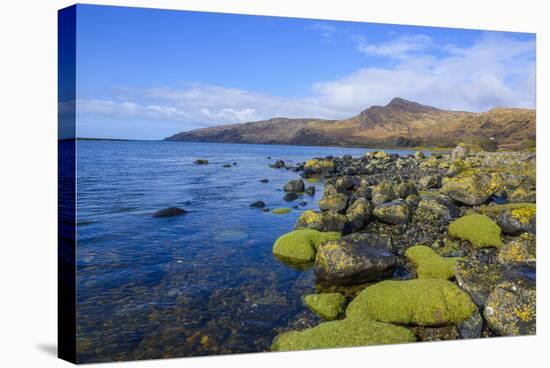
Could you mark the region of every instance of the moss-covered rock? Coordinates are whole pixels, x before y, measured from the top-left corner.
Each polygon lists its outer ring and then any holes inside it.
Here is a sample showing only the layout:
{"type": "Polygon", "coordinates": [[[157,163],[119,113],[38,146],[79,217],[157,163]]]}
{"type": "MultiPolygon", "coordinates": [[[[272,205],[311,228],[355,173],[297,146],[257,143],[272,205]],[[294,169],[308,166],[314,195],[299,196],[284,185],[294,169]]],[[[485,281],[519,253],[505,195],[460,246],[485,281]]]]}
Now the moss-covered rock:
{"type": "Polygon", "coordinates": [[[396,198],[396,194],[394,188],[392,184],[388,182],[381,182],[372,189],[372,205],[376,206],[386,202],[390,202],[396,198]]]}
{"type": "Polygon", "coordinates": [[[354,319],[371,319],[383,322],[410,325],[430,326],[457,323],[471,316],[476,311],[476,306],[471,300],[468,294],[461,290],[452,282],[440,279],[413,279],[415,280],[399,281],[387,280],[368,287],[361,292],[350,304],[346,310],[346,317],[354,319]]]}
{"type": "Polygon", "coordinates": [[[523,232],[527,232],[536,233],[536,210],[535,206],[526,206],[524,207],[519,207],[501,212],[496,218],[497,222],[505,234],[511,234],[511,235],[523,232]]]}
{"type": "Polygon", "coordinates": [[[503,244],[500,236],[501,234],[501,228],[492,220],[488,216],[479,214],[470,214],[462,217],[452,222],[449,226],[448,231],[450,236],[470,242],[475,248],[494,247],[500,248],[503,244]]]}
{"type": "Polygon", "coordinates": [[[497,205],[490,205],[480,206],[478,210],[479,213],[489,215],[497,216],[503,212],[509,210],[524,208],[530,208],[536,211],[536,204],[532,203],[519,202],[517,203],[509,203],[497,205]]]}
{"type": "Polygon", "coordinates": [[[513,281],[506,281],[497,285],[488,298],[483,312],[486,320],[492,330],[503,336],[534,335],[536,332],[536,291],[534,283],[523,279],[513,281]]]}
{"type": "Polygon", "coordinates": [[[448,221],[457,217],[460,212],[454,203],[447,196],[424,196],[419,201],[412,220],[416,221],[429,222],[439,220],[446,220],[448,221]]]}
{"type": "Polygon", "coordinates": [[[405,199],[410,195],[417,195],[418,193],[416,186],[412,182],[408,181],[406,181],[399,184],[396,189],[397,194],[400,198],[405,199]]]}
{"type": "Polygon", "coordinates": [[[348,197],[344,194],[338,193],[333,195],[325,196],[319,201],[319,207],[321,211],[332,211],[338,213],[342,213],[346,210],[348,203],[348,197]]]}
{"type": "Polygon", "coordinates": [[[388,251],[385,240],[375,235],[356,233],[342,238],[338,240],[326,242],[319,246],[315,260],[315,273],[321,279],[331,283],[347,285],[352,284],[358,284],[370,281],[379,280],[391,276],[397,265],[398,258],[388,251]]]}
{"type": "Polygon", "coordinates": [[[384,203],[379,205],[374,208],[373,213],[374,217],[380,221],[390,224],[401,224],[409,222],[411,218],[411,210],[407,202],[402,200],[398,200],[390,202],[384,203]]]}
{"type": "Polygon", "coordinates": [[[422,245],[416,245],[406,250],[406,257],[414,264],[418,278],[432,278],[449,279],[454,278],[456,266],[460,258],[447,258],[439,256],[432,248],[422,245]]]}
{"type": "Polygon", "coordinates": [[[525,187],[519,187],[510,194],[509,199],[512,202],[527,202],[532,203],[536,202],[536,191],[525,187]]]}
{"type": "Polygon", "coordinates": [[[316,230],[321,231],[324,229],[323,219],[321,213],[310,210],[306,210],[301,214],[296,223],[295,228],[298,229],[302,229],[307,228],[316,230]]]}
{"type": "Polygon", "coordinates": [[[284,351],[349,347],[373,345],[392,344],[414,342],[416,339],[413,333],[409,330],[403,327],[373,321],[364,319],[354,320],[347,318],[343,320],[326,322],[317,325],[319,326],[301,331],[293,331],[282,333],[275,338],[272,344],[271,351],[284,351]]]}
{"type": "Polygon", "coordinates": [[[290,208],[276,208],[278,209],[273,209],[271,212],[274,214],[286,214],[292,211],[291,210],[290,208]]]}
{"type": "Polygon", "coordinates": [[[335,165],[331,160],[325,159],[313,159],[307,161],[304,165],[304,170],[307,176],[314,175],[316,174],[327,175],[334,171],[335,165]]]}
{"type": "Polygon", "coordinates": [[[502,188],[502,180],[498,174],[485,172],[478,169],[471,169],[462,172],[451,178],[444,178],[441,191],[453,199],[464,204],[473,206],[482,204],[487,201],[490,196],[502,188]]]}
{"type": "Polygon", "coordinates": [[[339,239],[341,234],[334,232],[322,232],[310,229],[304,229],[302,230],[295,230],[279,237],[274,244],[273,249],[273,253],[279,257],[290,262],[297,263],[306,263],[314,260],[318,245],[326,241],[339,239]]]}
{"type": "Polygon", "coordinates": [[[534,235],[527,233],[523,233],[517,238],[505,244],[499,251],[497,259],[501,263],[511,263],[534,262],[536,261],[536,240],[534,235]]]}
{"type": "Polygon", "coordinates": [[[366,199],[362,198],[358,198],[350,205],[346,212],[346,216],[351,226],[351,231],[355,232],[363,228],[370,217],[372,213],[372,205],[366,199]]]}
{"type": "Polygon", "coordinates": [[[344,310],[344,306],[346,302],[345,298],[342,294],[338,293],[325,293],[323,294],[312,294],[304,296],[304,304],[313,312],[320,317],[327,320],[332,320],[338,317],[344,310]]]}

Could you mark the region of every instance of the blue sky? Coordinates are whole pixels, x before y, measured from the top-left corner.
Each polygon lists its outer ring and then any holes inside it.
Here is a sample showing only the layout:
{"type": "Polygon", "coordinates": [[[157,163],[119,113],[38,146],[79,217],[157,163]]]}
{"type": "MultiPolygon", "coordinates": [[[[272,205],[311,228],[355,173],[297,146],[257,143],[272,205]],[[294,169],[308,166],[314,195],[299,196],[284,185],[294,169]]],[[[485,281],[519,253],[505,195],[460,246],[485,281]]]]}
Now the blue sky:
{"type": "Polygon", "coordinates": [[[397,96],[442,108],[475,111],[482,111],[498,106],[535,108],[535,35],[527,34],[285,18],[84,5],[79,5],[77,12],[77,104],[78,137],[161,139],[176,132],[210,126],[259,120],[279,116],[341,119],[352,116],[374,104],[384,105],[397,96]]]}

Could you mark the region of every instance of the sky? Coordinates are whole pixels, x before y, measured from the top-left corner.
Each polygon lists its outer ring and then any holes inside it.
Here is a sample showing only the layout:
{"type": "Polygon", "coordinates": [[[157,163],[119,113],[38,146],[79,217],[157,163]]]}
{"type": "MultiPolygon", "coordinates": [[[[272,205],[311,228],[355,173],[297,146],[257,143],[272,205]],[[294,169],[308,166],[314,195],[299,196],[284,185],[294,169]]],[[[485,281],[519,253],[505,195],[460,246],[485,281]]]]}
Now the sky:
{"type": "Polygon", "coordinates": [[[485,111],[495,107],[514,107],[535,108],[535,38],[533,34],[273,17],[85,5],[77,5],[76,92],[77,136],[93,138],[162,139],[178,132],[219,125],[249,122],[277,117],[342,119],[353,116],[373,105],[386,105],[394,96],[445,109],[475,111],[485,111]]]}

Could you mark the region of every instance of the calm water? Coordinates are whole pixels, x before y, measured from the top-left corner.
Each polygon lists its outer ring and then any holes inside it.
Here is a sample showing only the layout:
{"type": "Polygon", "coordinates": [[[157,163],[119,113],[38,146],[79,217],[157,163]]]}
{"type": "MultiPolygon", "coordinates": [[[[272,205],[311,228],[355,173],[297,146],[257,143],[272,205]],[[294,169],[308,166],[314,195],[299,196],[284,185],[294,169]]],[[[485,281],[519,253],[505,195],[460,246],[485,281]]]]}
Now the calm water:
{"type": "Polygon", "coordinates": [[[294,164],[317,156],[350,154],[356,156],[364,154],[366,149],[168,142],[78,141],[78,195],[77,302],[78,324],[77,345],[81,362],[263,351],[268,350],[276,331],[305,313],[299,297],[316,289],[312,270],[297,270],[280,263],[271,253],[272,244],[278,236],[293,229],[295,221],[303,210],[316,207],[322,192],[322,183],[317,183],[318,194],[314,197],[306,196],[293,203],[283,201],[283,184],[299,174],[283,169],[272,169],[267,166],[278,158],[294,164]],[[270,208],[289,207],[304,199],[309,204],[284,216],[249,208],[249,203],[262,199],[270,208]],[[151,213],[167,206],[181,206],[190,212],[186,215],[172,218],[152,218],[151,213]],[[206,158],[211,163],[205,167],[192,164],[196,158],[206,158]],[[238,164],[226,169],[221,165],[234,162],[238,164]],[[259,183],[264,178],[271,180],[268,184],[259,183]]]}

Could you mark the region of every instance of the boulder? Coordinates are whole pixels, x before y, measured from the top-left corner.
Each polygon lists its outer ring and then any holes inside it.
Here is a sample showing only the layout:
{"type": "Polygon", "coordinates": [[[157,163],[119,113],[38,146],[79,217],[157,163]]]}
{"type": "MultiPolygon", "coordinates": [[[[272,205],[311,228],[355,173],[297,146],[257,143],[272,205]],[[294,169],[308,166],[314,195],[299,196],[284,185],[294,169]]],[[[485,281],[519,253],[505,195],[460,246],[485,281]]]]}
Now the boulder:
{"type": "Polygon", "coordinates": [[[340,177],[335,181],[334,185],[337,191],[341,193],[345,193],[351,190],[353,190],[354,186],[354,182],[350,176],[342,176],[344,177],[340,177]]]}
{"type": "Polygon", "coordinates": [[[169,207],[157,211],[153,213],[152,217],[170,217],[182,215],[187,213],[188,212],[184,209],[177,207],[169,207]]]}
{"type": "Polygon", "coordinates": [[[334,320],[344,311],[344,307],[346,302],[346,298],[342,294],[338,293],[326,293],[322,294],[309,294],[304,297],[304,304],[314,313],[320,317],[326,320],[334,320]]]}
{"type": "Polygon", "coordinates": [[[285,192],[289,192],[300,193],[304,192],[305,188],[305,184],[303,180],[301,179],[295,179],[286,183],[283,188],[285,192]]]}
{"type": "Polygon", "coordinates": [[[523,279],[519,279],[514,281],[505,281],[498,284],[488,297],[483,312],[485,318],[490,328],[498,334],[502,336],[509,336],[532,335],[536,334],[536,289],[534,281],[523,279]]]}
{"type": "Polygon", "coordinates": [[[447,324],[456,324],[470,317],[477,309],[467,293],[461,290],[452,282],[441,279],[415,279],[411,280],[401,281],[386,280],[370,286],[365,289],[351,302],[346,310],[346,317],[354,319],[364,318],[383,322],[407,325],[432,326],[439,326],[447,324]]]}
{"type": "Polygon", "coordinates": [[[460,213],[460,211],[456,205],[447,196],[424,196],[419,201],[415,212],[413,218],[414,221],[422,221],[427,222],[441,220],[449,221],[457,217],[460,213]]]}
{"type": "Polygon", "coordinates": [[[409,222],[411,218],[411,210],[407,202],[402,200],[396,200],[396,201],[384,203],[379,205],[374,208],[373,213],[374,217],[378,220],[390,224],[401,224],[409,222]]]}
{"type": "Polygon", "coordinates": [[[411,182],[407,181],[408,182],[403,182],[398,185],[396,189],[397,193],[397,194],[400,198],[405,199],[409,196],[412,195],[417,195],[418,193],[416,186],[411,182]]]}
{"type": "Polygon", "coordinates": [[[209,164],[208,160],[204,159],[198,159],[194,161],[195,164],[200,165],[207,165],[209,164]]]}
{"type": "Polygon", "coordinates": [[[518,237],[502,246],[498,253],[497,260],[501,263],[532,263],[536,262],[536,240],[534,235],[527,233],[523,233],[518,237]]]}
{"type": "Polygon", "coordinates": [[[457,325],[460,334],[463,339],[472,339],[481,337],[483,329],[483,319],[480,313],[477,310],[472,316],[464,320],[457,325]]]}
{"type": "Polygon", "coordinates": [[[318,245],[329,240],[335,240],[340,238],[340,234],[332,232],[322,232],[310,229],[305,229],[301,230],[295,230],[281,236],[277,239],[273,246],[273,253],[284,260],[293,263],[306,263],[314,260],[318,245]]]}
{"type": "Polygon", "coordinates": [[[451,153],[451,161],[459,160],[463,160],[464,159],[469,155],[470,151],[469,147],[463,144],[460,144],[455,147],[451,153]]]}
{"type": "Polygon", "coordinates": [[[289,192],[284,195],[283,199],[288,202],[293,201],[297,199],[298,199],[298,195],[294,192],[289,192]]]}
{"type": "Polygon", "coordinates": [[[501,228],[503,233],[512,235],[524,232],[536,233],[536,208],[533,206],[525,206],[503,211],[496,218],[498,224],[501,228]]]}
{"type": "Polygon", "coordinates": [[[306,176],[312,175],[316,175],[327,176],[334,171],[335,165],[331,160],[327,159],[313,159],[307,161],[304,165],[304,169],[306,176]]]}
{"type": "Polygon", "coordinates": [[[418,182],[421,188],[428,189],[437,188],[441,187],[442,177],[439,175],[426,175],[422,177],[421,177],[418,182]]]}
{"type": "Polygon", "coordinates": [[[449,224],[448,230],[449,236],[467,241],[477,248],[493,247],[500,248],[503,244],[501,237],[501,228],[492,220],[488,216],[479,214],[474,214],[461,217],[449,224]]]}
{"type": "Polygon", "coordinates": [[[451,178],[444,178],[441,192],[447,195],[456,201],[471,206],[483,204],[489,199],[489,197],[501,189],[502,185],[499,175],[486,173],[479,171],[481,170],[471,169],[460,173],[451,178]]]}
{"type": "Polygon", "coordinates": [[[519,187],[510,194],[509,199],[510,202],[518,203],[519,202],[525,202],[532,203],[536,202],[536,192],[535,190],[524,187],[519,187]]]}
{"type": "Polygon", "coordinates": [[[372,206],[366,199],[362,198],[358,198],[350,205],[346,212],[346,216],[350,224],[352,232],[355,232],[363,228],[369,219],[372,213],[372,206]]]}
{"type": "Polygon", "coordinates": [[[407,249],[405,255],[414,266],[419,279],[423,279],[425,278],[432,279],[436,278],[441,279],[454,279],[457,262],[462,258],[449,258],[438,255],[432,248],[422,245],[417,245],[407,249]]]}
{"type": "Polygon", "coordinates": [[[306,329],[301,331],[291,331],[280,334],[274,339],[271,348],[272,351],[285,351],[347,347],[388,344],[392,344],[412,342],[416,340],[414,334],[409,330],[403,327],[363,319],[355,320],[347,318],[343,320],[326,322],[322,323],[315,327],[306,329]]]}
{"type": "Polygon", "coordinates": [[[305,193],[312,196],[315,195],[316,190],[315,186],[309,186],[305,189],[305,193]]]}
{"type": "Polygon", "coordinates": [[[383,278],[390,277],[397,265],[398,259],[387,248],[387,242],[381,238],[374,235],[360,234],[358,233],[343,237],[339,240],[326,242],[319,246],[315,261],[315,273],[321,279],[336,284],[346,285],[355,284],[383,279],[383,278]]]}
{"type": "Polygon", "coordinates": [[[396,196],[393,185],[388,182],[382,182],[374,187],[372,190],[372,204],[375,206],[380,205],[380,204],[394,200],[396,196]]]}
{"type": "Polygon", "coordinates": [[[333,195],[325,196],[319,201],[319,207],[321,211],[331,211],[337,213],[342,213],[346,210],[348,203],[348,197],[344,194],[338,193],[333,195]]]}

